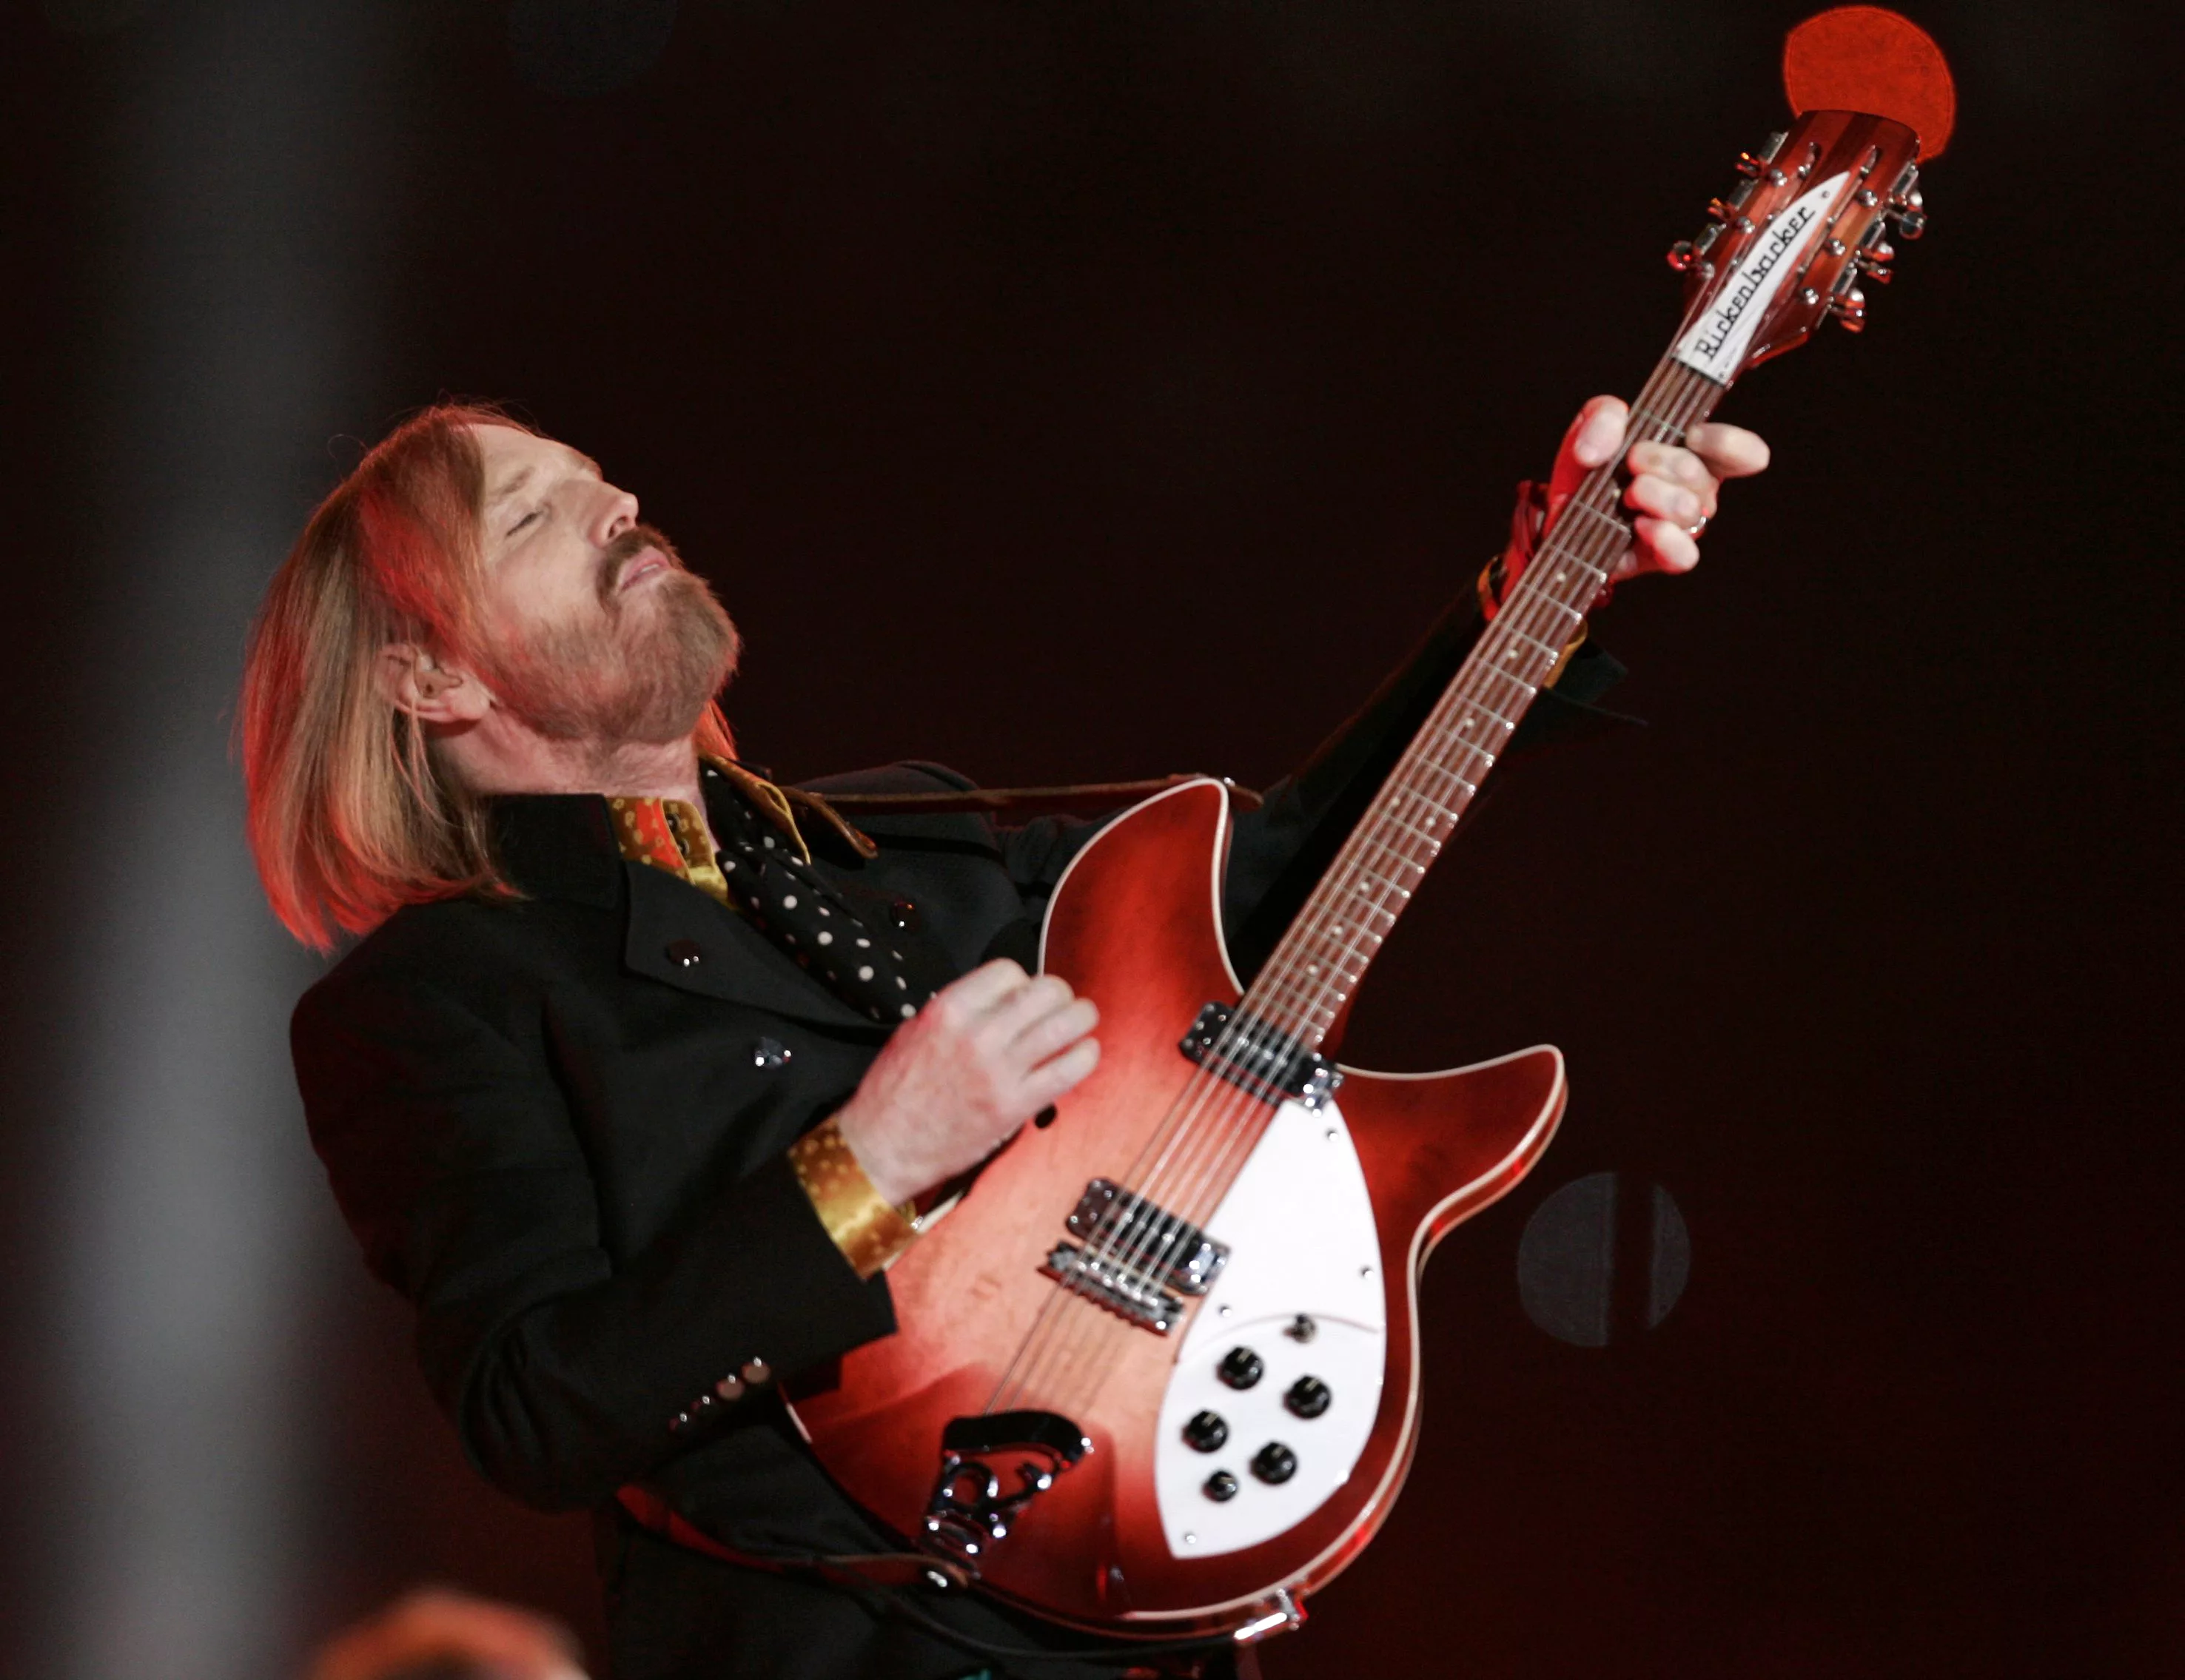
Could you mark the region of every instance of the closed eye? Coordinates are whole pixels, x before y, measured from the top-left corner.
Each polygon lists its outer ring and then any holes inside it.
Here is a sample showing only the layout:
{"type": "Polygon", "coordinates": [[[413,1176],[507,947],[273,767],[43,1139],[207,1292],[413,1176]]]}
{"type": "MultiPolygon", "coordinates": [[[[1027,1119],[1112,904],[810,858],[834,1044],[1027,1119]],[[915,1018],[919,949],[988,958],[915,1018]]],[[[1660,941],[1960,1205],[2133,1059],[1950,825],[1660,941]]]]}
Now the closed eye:
{"type": "Polygon", "coordinates": [[[513,536],[543,516],[544,510],[535,508],[523,514],[509,529],[508,534],[513,536]]]}

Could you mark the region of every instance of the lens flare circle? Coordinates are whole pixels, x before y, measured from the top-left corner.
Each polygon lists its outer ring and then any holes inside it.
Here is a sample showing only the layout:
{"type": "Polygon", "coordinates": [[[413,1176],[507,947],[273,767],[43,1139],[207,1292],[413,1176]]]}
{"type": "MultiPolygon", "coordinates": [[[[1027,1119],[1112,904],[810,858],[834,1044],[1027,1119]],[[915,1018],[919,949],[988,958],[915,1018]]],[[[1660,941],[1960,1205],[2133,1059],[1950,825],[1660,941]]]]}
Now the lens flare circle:
{"type": "Polygon", "coordinates": [[[1791,30],[1785,41],[1782,70],[1787,98],[1795,114],[1814,109],[1855,110],[1903,122],[1920,136],[1922,161],[1942,153],[1955,122],[1956,93],[1948,63],[1936,41],[1905,17],[1880,7],[1855,5],[1836,8],[1811,17],[1791,30]]]}

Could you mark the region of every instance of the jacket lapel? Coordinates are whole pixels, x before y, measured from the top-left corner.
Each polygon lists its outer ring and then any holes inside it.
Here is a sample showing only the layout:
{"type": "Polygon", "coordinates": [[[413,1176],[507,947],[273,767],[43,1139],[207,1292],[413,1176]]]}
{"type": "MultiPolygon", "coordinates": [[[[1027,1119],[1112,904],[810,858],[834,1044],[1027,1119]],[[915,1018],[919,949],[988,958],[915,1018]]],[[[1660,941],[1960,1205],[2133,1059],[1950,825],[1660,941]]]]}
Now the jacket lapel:
{"type": "Polygon", "coordinates": [[[690,992],[836,1027],[854,1027],[875,1035],[886,1030],[845,1003],[742,918],[685,882],[644,863],[623,862],[629,911],[625,941],[624,962],[631,970],[690,992]]]}

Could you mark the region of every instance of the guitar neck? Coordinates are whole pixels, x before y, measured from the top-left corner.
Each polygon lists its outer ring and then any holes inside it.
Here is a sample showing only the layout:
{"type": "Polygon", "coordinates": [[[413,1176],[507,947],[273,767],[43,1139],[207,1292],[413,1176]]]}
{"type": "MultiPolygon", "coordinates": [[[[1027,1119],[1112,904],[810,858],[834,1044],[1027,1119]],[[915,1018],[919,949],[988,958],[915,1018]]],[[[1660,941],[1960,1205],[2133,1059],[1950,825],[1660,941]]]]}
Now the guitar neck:
{"type": "MultiPolygon", "coordinates": [[[[1494,763],[1498,759],[1634,538],[1622,508],[1618,461],[1593,471],[1562,509],[1545,539],[1245,996],[1243,1009],[1310,1050],[1321,1045],[1494,763]]],[[[1657,365],[1630,411],[1626,439],[1681,443],[1688,428],[1708,416],[1726,388],[1668,355],[1657,365]]]]}
{"type": "MultiPolygon", "coordinates": [[[[1618,462],[1589,473],[1464,662],[1243,1000],[1243,1012],[1311,1052],[1322,1044],[1416,890],[1633,540],[1622,506],[1618,462]]],[[[1884,222],[1905,238],[1918,237],[1927,220],[1918,182],[1919,136],[1905,124],[1866,113],[1812,109],[1739,165],[1744,181],[1711,209],[1711,226],[1671,251],[1671,265],[1687,276],[1686,309],[1674,343],[1646,382],[1630,413],[1626,439],[1681,442],[1746,368],[1795,348],[1830,316],[1858,331],[1867,313],[1859,279],[1888,280],[1895,255],[1884,222]]]]}

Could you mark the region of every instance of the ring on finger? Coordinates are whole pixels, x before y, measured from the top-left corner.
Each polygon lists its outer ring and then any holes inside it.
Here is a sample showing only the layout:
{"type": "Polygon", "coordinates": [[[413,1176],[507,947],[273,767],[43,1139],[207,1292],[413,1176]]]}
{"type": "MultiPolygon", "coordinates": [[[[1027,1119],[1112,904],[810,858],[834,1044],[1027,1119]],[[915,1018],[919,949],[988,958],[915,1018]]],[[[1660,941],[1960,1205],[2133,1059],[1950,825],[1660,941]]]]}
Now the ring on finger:
{"type": "Polygon", "coordinates": [[[1685,527],[1686,534],[1696,539],[1702,535],[1709,522],[1709,516],[1702,514],[1696,522],[1685,527]]]}

